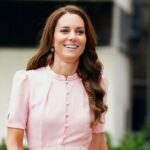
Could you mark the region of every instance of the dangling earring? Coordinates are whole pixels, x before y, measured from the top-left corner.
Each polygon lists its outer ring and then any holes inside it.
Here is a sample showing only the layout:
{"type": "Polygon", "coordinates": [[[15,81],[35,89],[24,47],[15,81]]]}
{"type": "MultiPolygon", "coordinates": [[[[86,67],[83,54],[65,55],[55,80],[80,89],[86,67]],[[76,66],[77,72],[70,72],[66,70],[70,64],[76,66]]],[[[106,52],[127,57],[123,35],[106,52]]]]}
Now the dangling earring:
{"type": "Polygon", "coordinates": [[[50,49],[53,54],[54,51],[54,47],[53,47],[50,49]]]}

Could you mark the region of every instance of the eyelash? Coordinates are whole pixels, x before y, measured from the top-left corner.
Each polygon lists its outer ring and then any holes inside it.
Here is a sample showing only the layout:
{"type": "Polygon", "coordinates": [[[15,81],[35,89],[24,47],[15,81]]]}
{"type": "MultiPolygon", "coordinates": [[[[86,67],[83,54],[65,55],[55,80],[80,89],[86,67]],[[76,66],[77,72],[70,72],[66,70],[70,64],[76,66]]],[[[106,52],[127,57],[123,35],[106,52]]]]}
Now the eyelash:
{"type": "Polygon", "coordinates": [[[78,31],[77,32],[77,33],[82,34],[84,34],[84,31],[80,30],[78,31]]]}
{"type": "MultiPolygon", "coordinates": [[[[66,29],[62,29],[60,32],[64,33],[68,33],[70,31],[66,29]]],[[[79,30],[75,32],[80,35],[85,33],[83,32],[85,31],[79,30]]]]}
{"type": "Polygon", "coordinates": [[[69,31],[66,29],[64,29],[59,32],[64,32],[62,33],[67,32],[69,31]]]}

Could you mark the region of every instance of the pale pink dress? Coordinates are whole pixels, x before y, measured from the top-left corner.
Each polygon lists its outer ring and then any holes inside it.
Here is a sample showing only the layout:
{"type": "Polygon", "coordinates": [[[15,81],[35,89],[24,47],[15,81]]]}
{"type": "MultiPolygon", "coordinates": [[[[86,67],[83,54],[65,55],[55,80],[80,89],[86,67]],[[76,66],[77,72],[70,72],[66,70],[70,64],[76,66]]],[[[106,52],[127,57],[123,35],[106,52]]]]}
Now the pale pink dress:
{"type": "MultiPolygon", "coordinates": [[[[104,124],[100,124],[93,129],[90,128],[91,114],[89,106],[88,97],[81,80],[76,73],[72,75],[65,78],[65,76],[54,73],[49,66],[47,66],[35,70],[25,71],[26,70],[17,71],[13,79],[12,87],[12,91],[10,97],[10,105],[8,113],[8,117],[7,126],[9,127],[16,128],[25,129],[27,137],[28,144],[30,150],[87,150],[92,137],[92,133],[104,132],[104,124]]],[[[104,121],[104,114],[102,118],[104,121]]]]}

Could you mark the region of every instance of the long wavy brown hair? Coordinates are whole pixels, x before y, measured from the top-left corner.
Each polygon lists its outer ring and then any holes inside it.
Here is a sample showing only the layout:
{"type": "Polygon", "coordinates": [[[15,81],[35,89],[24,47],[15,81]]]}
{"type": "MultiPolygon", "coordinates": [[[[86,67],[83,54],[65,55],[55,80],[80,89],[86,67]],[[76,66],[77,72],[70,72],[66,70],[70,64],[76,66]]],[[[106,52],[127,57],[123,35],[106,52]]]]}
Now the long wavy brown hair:
{"type": "Polygon", "coordinates": [[[103,101],[105,93],[104,89],[100,86],[100,85],[102,78],[102,65],[98,58],[97,54],[96,53],[96,37],[94,29],[92,24],[89,18],[85,12],[80,7],[72,5],[67,5],[56,10],[49,16],[46,22],[40,41],[39,45],[39,49],[36,55],[33,56],[30,60],[27,65],[27,70],[36,69],[47,65],[48,64],[52,64],[54,59],[54,54],[50,49],[52,48],[53,44],[54,36],[54,32],[56,25],[58,21],[61,16],[67,13],[76,14],[80,16],[83,20],[85,25],[85,29],[86,35],[87,40],[85,49],[83,53],[80,57],[79,66],[78,64],[77,72],[78,74],[81,78],[86,91],[89,97],[89,104],[92,114],[91,127],[93,127],[99,123],[103,123],[100,118],[101,118],[102,113],[103,113],[107,110],[107,106],[105,105],[103,101]]]}

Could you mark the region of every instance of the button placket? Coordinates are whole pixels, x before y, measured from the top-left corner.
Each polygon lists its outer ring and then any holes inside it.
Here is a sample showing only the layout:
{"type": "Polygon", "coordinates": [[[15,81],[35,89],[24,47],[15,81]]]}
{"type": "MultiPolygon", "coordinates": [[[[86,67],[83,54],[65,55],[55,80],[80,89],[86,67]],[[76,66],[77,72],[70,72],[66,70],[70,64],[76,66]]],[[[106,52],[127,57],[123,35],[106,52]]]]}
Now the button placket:
{"type": "Polygon", "coordinates": [[[69,97],[70,93],[69,90],[69,86],[68,88],[69,84],[69,81],[66,81],[65,85],[66,83],[66,106],[65,119],[65,129],[63,138],[63,142],[66,138],[67,136],[67,131],[69,124],[69,104],[70,106],[69,97]]]}

